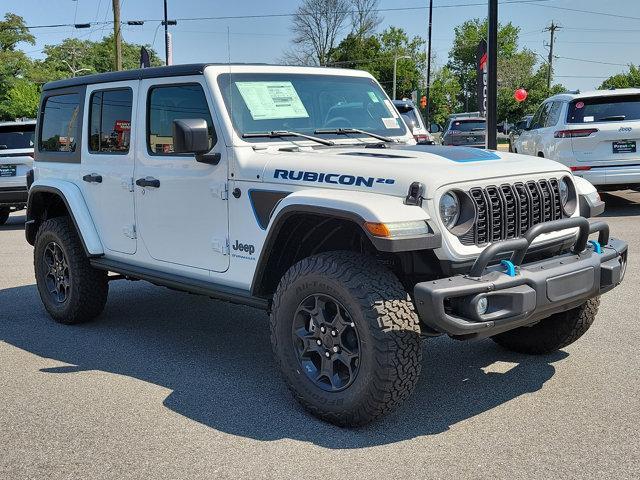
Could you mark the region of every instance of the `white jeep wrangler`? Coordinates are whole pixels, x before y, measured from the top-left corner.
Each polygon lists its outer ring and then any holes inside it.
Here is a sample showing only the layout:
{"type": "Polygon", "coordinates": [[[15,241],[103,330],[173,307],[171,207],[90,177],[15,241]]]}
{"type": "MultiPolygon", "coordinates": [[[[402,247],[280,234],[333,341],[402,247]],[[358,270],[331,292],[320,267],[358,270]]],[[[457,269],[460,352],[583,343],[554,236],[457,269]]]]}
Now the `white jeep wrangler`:
{"type": "Polygon", "coordinates": [[[297,399],[312,413],[338,425],[362,425],[390,411],[410,395],[421,371],[422,338],[441,335],[462,339],[490,337],[507,349],[533,354],[550,352],[576,341],[594,321],[600,296],[622,282],[627,262],[627,244],[609,237],[607,224],[586,220],[604,209],[594,188],[561,165],[549,160],[461,147],[418,146],[380,85],[368,73],[348,70],[266,66],[197,64],[144,69],[74,78],[45,84],[39,113],[35,160],[28,202],[26,238],[35,248],[35,278],[45,308],[56,321],[69,324],[89,321],[104,311],[110,279],[143,279],[158,285],[263,309],[270,314],[272,348],[285,380],[297,399]]]}

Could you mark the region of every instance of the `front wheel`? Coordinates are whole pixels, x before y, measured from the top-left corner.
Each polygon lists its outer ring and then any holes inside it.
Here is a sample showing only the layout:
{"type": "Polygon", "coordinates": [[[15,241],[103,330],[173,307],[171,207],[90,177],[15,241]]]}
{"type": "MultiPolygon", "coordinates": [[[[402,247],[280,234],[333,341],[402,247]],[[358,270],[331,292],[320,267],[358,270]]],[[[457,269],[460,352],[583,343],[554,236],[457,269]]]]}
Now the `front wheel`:
{"type": "Polygon", "coordinates": [[[597,314],[601,298],[596,297],[576,308],[552,315],[531,326],[522,327],[491,337],[495,342],[505,348],[519,353],[534,354],[548,354],[572,344],[582,336],[590,327],[594,321],[597,314]]]}
{"type": "Polygon", "coordinates": [[[358,426],[366,424],[390,411],[404,401],[413,391],[420,373],[422,356],[419,321],[411,301],[398,279],[389,271],[373,259],[348,252],[329,252],[302,260],[289,269],[280,282],[275,293],[270,320],[272,348],[285,380],[297,400],[311,413],[327,421],[342,426],[358,426]]]}

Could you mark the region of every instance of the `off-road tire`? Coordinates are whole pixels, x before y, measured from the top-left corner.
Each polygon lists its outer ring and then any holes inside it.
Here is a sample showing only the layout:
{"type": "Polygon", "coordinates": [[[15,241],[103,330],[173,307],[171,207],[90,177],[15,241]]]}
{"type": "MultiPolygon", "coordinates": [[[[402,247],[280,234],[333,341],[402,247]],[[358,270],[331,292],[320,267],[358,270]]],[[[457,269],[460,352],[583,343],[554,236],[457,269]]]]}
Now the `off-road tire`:
{"type": "Polygon", "coordinates": [[[107,300],[108,292],[108,285],[107,272],[95,269],[90,264],[74,226],[68,217],[58,217],[45,221],[40,227],[36,237],[34,253],[34,264],[36,280],[39,293],[46,310],[55,321],[64,324],[77,324],[91,321],[103,311],[107,300]],[[57,303],[50,293],[45,281],[47,272],[43,257],[45,248],[54,241],[61,249],[65,255],[68,266],[69,282],[70,286],[68,295],[64,303],[57,303]]]}
{"type": "Polygon", "coordinates": [[[601,298],[596,297],[576,308],[563,312],[555,314],[530,327],[522,327],[491,337],[495,342],[506,349],[520,353],[531,354],[548,354],[563,348],[573,343],[586,333],[596,318],[601,298]]]}
{"type": "Polygon", "coordinates": [[[274,355],[287,385],[301,405],[315,416],[339,426],[352,427],[364,425],[396,408],[411,395],[419,377],[422,357],[419,320],[411,300],[396,276],[372,258],[349,252],[328,252],[301,260],[287,271],[281,280],[274,295],[270,319],[271,339],[274,355]],[[311,381],[301,368],[291,337],[295,310],[305,297],[317,293],[328,294],[339,300],[348,311],[361,339],[361,357],[358,373],[352,384],[338,392],[324,391],[311,381]]]}
{"type": "Polygon", "coordinates": [[[4,225],[7,221],[9,217],[10,213],[10,209],[7,207],[0,207],[0,226],[4,225]]]}

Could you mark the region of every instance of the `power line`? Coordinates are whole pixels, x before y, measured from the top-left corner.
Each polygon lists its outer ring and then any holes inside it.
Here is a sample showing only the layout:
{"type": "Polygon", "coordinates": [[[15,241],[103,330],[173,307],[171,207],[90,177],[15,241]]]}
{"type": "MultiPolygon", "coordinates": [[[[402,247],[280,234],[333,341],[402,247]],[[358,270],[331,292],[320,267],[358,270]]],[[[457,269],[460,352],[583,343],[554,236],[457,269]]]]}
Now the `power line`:
{"type": "MultiPolygon", "coordinates": [[[[280,18],[293,17],[300,14],[293,12],[285,13],[260,14],[244,15],[213,16],[207,17],[194,17],[176,18],[175,20],[184,22],[193,21],[216,20],[236,20],[249,19],[280,18]]],[[[429,6],[417,6],[415,7],[403,7],[383,8],[372,10],[379,13],[392,12],[405,12],[427,10],[429,6]]],[[[462,3],[443,5],[437,5],[432,7],[441,9],[479,6],[487,6],[486,1],[484,2],[462,3]]],[[[500,3],[504,6],[515,4],[536,4],[548,2],[554,0],[507,0],[500,3]]],[[[75,27],[80,24],[67,24],[35,25],[26,27],[30,29],[56,28],[65,27],[75,27]]],[[[110,24],[114,22],[105,20],[104,22],[92,22],[87,24],[91,26],[99,24],[110,24]]],[[[142,22],[159,22],[164,21],[161,19],[141,19],[142,22]]],[[[339,13],[346,15],[356,12],[352,10],[347,10],[339,13]]],[[[127,23],[126,21],[121,23],[127,23]]]]}
{"type": "Polygon", "coordinates": [[[560,56],[555,56],[555,58],[568,60],[584,62],[598,64],[628,67],[631,63],[625,64],[608,62],[604,62],[595,60],[585,59],[576,58],[560,56]]]}
{"type": "Polygon", "coordinates": [[[619,18],[636,20],[640,20],[640,17],[635,17],[626,15],[618,14],[614,14],[605,12],[586,10],[567,7],[562,7],[550,5],[542,5],[538,4],[537,6],[544,8],[548,8],[560,10],[567,11],[597,15],[606,16],[615,18],[619,18]]]}

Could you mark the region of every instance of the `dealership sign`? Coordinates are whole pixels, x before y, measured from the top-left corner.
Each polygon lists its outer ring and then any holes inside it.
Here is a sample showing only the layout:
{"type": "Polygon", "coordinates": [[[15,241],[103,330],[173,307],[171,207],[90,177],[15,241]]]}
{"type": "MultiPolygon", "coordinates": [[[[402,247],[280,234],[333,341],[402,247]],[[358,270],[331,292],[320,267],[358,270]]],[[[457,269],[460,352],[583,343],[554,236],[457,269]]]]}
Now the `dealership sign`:
{"type": "Polygon", "coordinates": [[[478,109],[482,118],[486,116],[487,109],[488,87],[488,69],[487,44],[484,39],[479,42],[477,53],[477,87],[478,109]]]}

